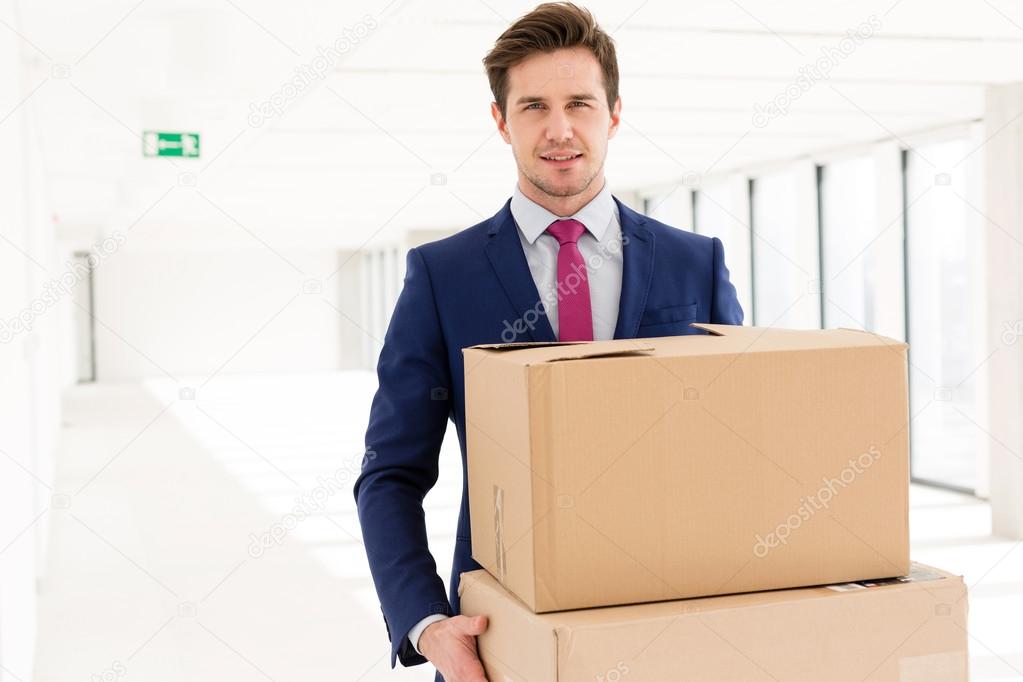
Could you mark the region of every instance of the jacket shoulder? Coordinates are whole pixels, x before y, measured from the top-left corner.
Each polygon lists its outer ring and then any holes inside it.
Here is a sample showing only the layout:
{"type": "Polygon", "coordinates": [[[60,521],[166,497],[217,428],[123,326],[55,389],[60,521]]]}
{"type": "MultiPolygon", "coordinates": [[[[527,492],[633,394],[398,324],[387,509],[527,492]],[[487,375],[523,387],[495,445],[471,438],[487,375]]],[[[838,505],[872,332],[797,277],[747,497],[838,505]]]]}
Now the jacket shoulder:
{"type": "Polygon", "coordinates": [[[510,217],[510,198],[496,214],[476,224],[445,237],[425,243],[416,247],[422,256],[426,259],[445,259],[462,256],[468,252],[476,252],[489,240],[492,230],[510,217]]]}
{"type": "Polygon", "coordinates": [[[710,253],[713,247],[713,238],[669,225],[653,218],[634,212],[642,221],[641,228],[645,228],[654,234],[658,247],[665,246],[669,248],[677,248],[699,253],[705,250],[710,253]]]}
{"type": "Polygon", "coordinates": [[[492,218],[445,237],[424,243],[415,247],[426,259],[444,258],[459,255],[469,249],[477,249],[487,241],[492,218]]]}

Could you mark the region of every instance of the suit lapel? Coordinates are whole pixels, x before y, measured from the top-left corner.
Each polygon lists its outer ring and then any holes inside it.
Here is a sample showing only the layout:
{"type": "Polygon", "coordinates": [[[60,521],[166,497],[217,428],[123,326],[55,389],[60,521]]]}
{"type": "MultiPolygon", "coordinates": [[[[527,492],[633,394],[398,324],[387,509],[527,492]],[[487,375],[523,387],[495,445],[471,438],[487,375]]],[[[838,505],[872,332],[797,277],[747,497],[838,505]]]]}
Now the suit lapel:
{"type": "Polygon", "coordinates": [[[642,225],[647,221],[645,217],[629,208],[615,198],[618,207],[623,238],[623,275],[618,317],[614,335],[614,339],[635,338],[646,302],[652,279],[655,242],[654,234],[642,225]]]}
{"type": "MultiPolygon", "coordinates": [[[[518,231],[511,213],[509,200],[502,209],[492,218],[485,253],[518,317],[514,320],[506,320],[514,328],[519,324],[533,341],[557,341],[542,307],[538,307],[540,298],[528,266],[518,235],[518,231]],[[534,312],[539,310],[539,317],[534,312]]],[[[502,323],[502,332],[508,328],[502,323]]]]}

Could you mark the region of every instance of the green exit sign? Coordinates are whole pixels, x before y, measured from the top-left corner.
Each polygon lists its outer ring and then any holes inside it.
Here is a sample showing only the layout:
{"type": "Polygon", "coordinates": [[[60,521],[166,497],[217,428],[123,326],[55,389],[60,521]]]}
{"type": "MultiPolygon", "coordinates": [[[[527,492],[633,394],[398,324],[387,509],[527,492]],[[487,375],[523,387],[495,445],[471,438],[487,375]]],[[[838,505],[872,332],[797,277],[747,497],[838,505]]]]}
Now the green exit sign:
{"type": "Polygon", "coordinates": [[[143,131],[143,152],[145,157],[179,157],[198,158],[200,154],[200,137],[198,133],[188,132],[184,133],[149,131],[143,131]]]}

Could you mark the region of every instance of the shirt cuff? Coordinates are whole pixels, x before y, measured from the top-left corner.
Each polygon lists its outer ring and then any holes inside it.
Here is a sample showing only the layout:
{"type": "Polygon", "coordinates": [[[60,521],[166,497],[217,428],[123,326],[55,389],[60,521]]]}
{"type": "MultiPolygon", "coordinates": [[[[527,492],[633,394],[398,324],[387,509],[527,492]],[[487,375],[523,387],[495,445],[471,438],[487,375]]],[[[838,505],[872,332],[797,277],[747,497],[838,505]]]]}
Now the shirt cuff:
{"type": "Polygon", "coordinates": [[[425,617],[412,627],[409,632],[408,637],[412,645],[416,652],[422,654],[418,647],[418,641],[424,630],[431,624],[448,618],[448,616],[443,614],[434,614],[425,617]]]}

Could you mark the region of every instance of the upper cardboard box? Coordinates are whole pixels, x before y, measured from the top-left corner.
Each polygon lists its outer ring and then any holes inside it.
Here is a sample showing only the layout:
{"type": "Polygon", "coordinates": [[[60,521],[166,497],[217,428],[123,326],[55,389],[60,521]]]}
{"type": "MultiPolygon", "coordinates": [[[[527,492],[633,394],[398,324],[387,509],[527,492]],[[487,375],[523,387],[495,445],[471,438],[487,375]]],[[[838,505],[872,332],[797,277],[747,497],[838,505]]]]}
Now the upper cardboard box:
{"type": "Polygon", "coordinates": [[[807,331],[697,324],[710,334],[579,343],[489,344],[465,349],[469,497],[474,558],[537,612],[810,585],[898,575],[908,571],[908,412],[905,344],[875,334],[849,329],[807,331]]]}

